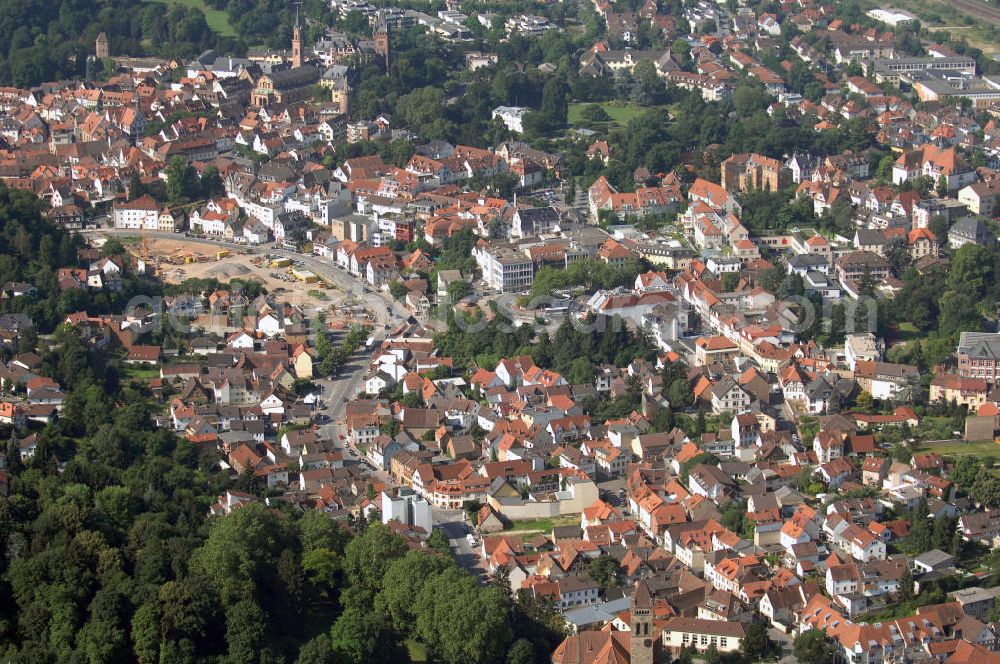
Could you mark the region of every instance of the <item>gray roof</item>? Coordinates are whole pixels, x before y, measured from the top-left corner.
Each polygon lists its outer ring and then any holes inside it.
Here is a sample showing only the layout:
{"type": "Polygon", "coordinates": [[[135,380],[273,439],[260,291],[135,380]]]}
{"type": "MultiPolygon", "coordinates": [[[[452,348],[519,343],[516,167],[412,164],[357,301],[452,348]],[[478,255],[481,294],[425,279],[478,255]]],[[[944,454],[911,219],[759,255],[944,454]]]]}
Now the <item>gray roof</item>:
{"type": "Polygon", "coordinates": [[[620,612],[630,608],[630,598],[623,597],[600,604],[574,609],[564,613],[563,617],[567,623],[578,627],[609,622],[620,612]]]}
{"type": "Polygon", "coordinates": [[[971,587],[949,593],[950,598],[964,604],[972,602],[987,601],[1000,596],[1000,586],[996,587],[988,588],[971,587]]]}
{"type": "Polygon", "coordinates": [[[960,338],[958,346],[958,351],[960,355],[965,355],[971,358],[1000,359],[1000,334],[994,333],[962,332],[960,338]]]}
{"type": "Polygon", "coordinates": [[[796,268],[807,268],[822,265],[828,265],[828,260],[823,256],[816,254],[798,254],[788,259],[789,266],[796,268]]]}
{"type": "Polygon", "coordinates": [[[539,222],[559,222],[559,211],[554,207],[550,206],[548,207],[526,208],[519,208],[516,212],[523,224],[525,223],[533,225],[539,222]]]}
{"type": "Polygon", "coordinates": [[[883,232],[878,230],[866,229],[858,229],[856,233],[858,240],[857,245],[860,247],[876,245],[874,246],[880,246],[885,244],[886,240],[883,232]]]}
{"type": "Polygon", "coordinates": [[[915,557],[915,561],[927,566],[934,568],[949,564],[954,562],[954,557],[947,553],[939,549],[931,549],[915,557]]]}
{"type": "Polygon", "coordinates": [[[302,86],[309,85],[319,80],[321,74],[318,69],[310,65],[304,65],[304,66],[276,71],[272,71],[270,75],[275,90],[280,90],[302,86]]]}
{"type": "Polygon", "coordinates": [[[981,237],[987,237],[991,235],[989,230],[979,219],[970,216],[957,220],[949,229],[949,238],[953,235],[964,238],[975,239],[981,237]]]}

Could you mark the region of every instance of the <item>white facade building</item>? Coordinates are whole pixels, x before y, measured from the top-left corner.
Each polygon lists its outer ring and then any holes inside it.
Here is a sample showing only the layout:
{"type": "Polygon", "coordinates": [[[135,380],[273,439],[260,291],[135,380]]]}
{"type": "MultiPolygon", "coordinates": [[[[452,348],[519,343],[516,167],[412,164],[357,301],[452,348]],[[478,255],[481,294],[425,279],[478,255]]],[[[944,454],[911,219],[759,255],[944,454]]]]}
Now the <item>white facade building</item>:
{"type": "Polygon", "coordinates": [[[394,519],[406,525],[422,528],[429,536],[432,530],[432,509],[430,504],[423,498],[419,496],[410,489],[401,488],[396,497],[392,497],[386,492],[382,492],[381,499],[382,523],[387,523],[394,519]]]}

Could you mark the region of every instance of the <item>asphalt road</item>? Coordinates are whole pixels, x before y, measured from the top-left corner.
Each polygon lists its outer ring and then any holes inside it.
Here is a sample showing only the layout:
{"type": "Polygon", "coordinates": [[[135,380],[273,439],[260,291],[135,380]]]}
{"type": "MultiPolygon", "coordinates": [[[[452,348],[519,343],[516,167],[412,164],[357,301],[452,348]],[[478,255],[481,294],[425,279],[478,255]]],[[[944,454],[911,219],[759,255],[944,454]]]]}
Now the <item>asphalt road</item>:
{"type": "Polygon", "coordinates": [[[433,514],[434,527],[441,529],[447,536],[454,556],[459,565],[465,569],[481,583],[486,583],[488,572],[486,562],[481,556],[481,542],[477,536],[475,546],[470,545],[466,536],[473,531],[470,525],[463,520],[464,513],[460,511],[442,510],[434,509],[433,514]]]}
{"type": "MultiPolygon", "coordinates": [[[[300,261],[307,268],[357,299],[367,309],[375,316],[375,328],[371,335],[377,340],[384,338],[387,326],[392,329],[410,314],[404,307],[385,294],[366,289],[363,281],[336,267],[329,261],[314,256],[277,248],[271,243],[254,246],[254,249],[300,261]]],[[[324,398],[330,419],[334,421],[343,417],[344,407],[343,399],[352,399],[357,393],[368,364],[368,358],[362,350],[342,371],[338,377],[328,381],[323,381],[325,391],[324,398]]],[[[248,246],[223,241],[168,232],[146,231],[146,237],[153,239],[160,239],[197,244],[244,249],[248,246]]],[[[135,236],[138,232],[134,230],[101,228],[79,231],[84,234],[96,234],[112,236],[135,236]]]]}
{"type": "MultiPolygon", "coordinates": [[[[362,387],[362,379],[368,368],[370,351],[361,348],[342,369],[338,376],[313,380],[322,388],[321,405],[317,413],[322,419],[318,432],[322,440],[334,440],[336,449],[343,449],[346,465],[365,464],[372,475],[389,484],[390,478],[386,472],[372,468],[346,440],[345,412],[346,402],[354,398],[362,387]]],[[[277,248],[271,243],[254,246],[254,249],[300,261],[308,269],[358,299],[364,307],[372,311],[377,323],[371,335],[380,341],[385,336],[386,328],[391,329],[411,315],[406,309],[387,294],[365,289],[365,282],[336,267],[332,262],[314,256],[277,248]]],[[[463,511],[448,511],[435,509],[433,513],[434,525],[446,533],[458,563],[482,583],[487,579],[486,564],[480,555],[481,545],[471,546],[466,536],[473,530],[465,521],[463,511]]],[[[244,245],[174,233],[147,231],[145,237],[243,249],[244,245]]],[[[117,235],[133,236],[138,233],[134,230],[104,228],[80,231],[85,234],[117,235]]]]}
{"type": "Polygon", "coordinates": [[[779,664],[798,664],[798,660],[794,657],[793,650],[793,644],[794,638],[773,627],[768,627],[768,633],[773,642],[777,645],[780,650],[779,664]]]}
{"type": "MultiPolygon", "coordinates": [[[[314,256],[277,248],[272,245],[260,245],[268,252],[302,262],[306,268],[362,301],[363,305],[374,313],[378,324],[393,326],[410,315],[408,311],[391,297],[379,291],[365,291],[365,282],[336,267],[332,262],[314,256]]],[[[376,329],[376,336],[381,336],[380,331],[376,329]]]]}
{"type": "Polygon", "coordinates": [[[342,367],[339,375],[331,378],[321,378],[313,381],[323,387],[323,406],[318,410],[318,414],[328,419],[327,425],[332,424],[343,418],[346,408],[346,401],[354,398],[361,387],[361,380],[367,369],[366,358],[360,353],[354,356],[348,363],[342,367]]]}

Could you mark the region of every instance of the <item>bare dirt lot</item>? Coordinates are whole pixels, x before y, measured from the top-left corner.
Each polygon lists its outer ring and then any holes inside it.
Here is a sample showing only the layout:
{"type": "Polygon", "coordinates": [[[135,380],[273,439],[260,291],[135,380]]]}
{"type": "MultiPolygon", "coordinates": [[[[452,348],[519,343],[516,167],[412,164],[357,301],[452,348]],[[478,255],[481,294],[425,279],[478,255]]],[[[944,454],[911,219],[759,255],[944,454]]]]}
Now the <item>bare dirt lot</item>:
{"type": "Polygon", "coordinates": [[[237,279],[261,283],[270,293],[283,289],[304,294],[310,291],[329,292],[328,298],[337,292],[333,289],[327,289],[320,283],[307,284],[297,279],[284,267],[272,267],[265,257],[265,253],[258,250],[249,255],[246,249],[233,249],[177,240],[150,239],[147,243],[150,254],[159,259],[160,277],[167,283],[179,283],[187,279],[213,278],[226,282],[237,279]]]}
{"type": "MultiPolygon", "coordinates": [[[[328,286],[320,281],[306,283],[293,275],[290,266],[279,267],[271,264],[266,251],[255,248],[251,254],[246,248],[238,249],[170,239],[149,239],[146,244],[151,257],[158,259],[160,278],[166,283],[177,284],[189,279],[213,278],[225,283],[235,279],[260,283],[271,294],[286,302],[299,305],[312,310],[326,310],[329,316],[346,324],[367,321],[365,308],[350,294],[332,285],[328,286]],[[218,253],[229,251],[229,256],[218,253]]],[[[125,243],[132,253],[139,253],[138,243],[125,243]]]]}

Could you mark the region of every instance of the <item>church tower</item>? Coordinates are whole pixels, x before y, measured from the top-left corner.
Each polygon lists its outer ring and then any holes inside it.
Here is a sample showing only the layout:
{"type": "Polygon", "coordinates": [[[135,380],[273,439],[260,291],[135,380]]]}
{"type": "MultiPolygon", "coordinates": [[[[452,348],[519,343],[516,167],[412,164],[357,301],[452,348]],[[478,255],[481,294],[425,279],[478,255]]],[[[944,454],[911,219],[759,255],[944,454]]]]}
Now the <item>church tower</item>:
{"type": "Polygon", "coordinates": [[[388,74],[390,63],[391,39],[387,23],[380,18],[373,36],[374,48],[375,53],[383,58],[385,71],[388,74]]]}
{"type": "Polygon", "coordinates": [[[630,653],[630,664],[654,664],[654,656],[655,648],[652,630],[652,598],[648,588],[644,581],[639,581],[632,599],[630,624],[631,628],[630,653]]]}
{"type": "Polygon", "coordinates": [[[105,32],[102,31],[97,37],[95,47],[95,56],[97,60],[106,60],[110,55],[109,40],[105,32]]]}
{"type": "Polygon", "coordinates": [[[302,45],[302,33],[299,21],[299,14],[297,8],[296,15],[295,24],[293,28],[292,45],[292,51],[291,64],[293,68],[300,67],[303,65],[302,45]]]}

